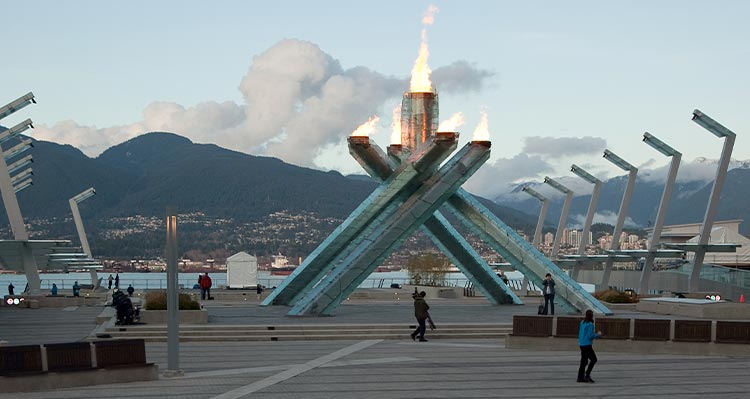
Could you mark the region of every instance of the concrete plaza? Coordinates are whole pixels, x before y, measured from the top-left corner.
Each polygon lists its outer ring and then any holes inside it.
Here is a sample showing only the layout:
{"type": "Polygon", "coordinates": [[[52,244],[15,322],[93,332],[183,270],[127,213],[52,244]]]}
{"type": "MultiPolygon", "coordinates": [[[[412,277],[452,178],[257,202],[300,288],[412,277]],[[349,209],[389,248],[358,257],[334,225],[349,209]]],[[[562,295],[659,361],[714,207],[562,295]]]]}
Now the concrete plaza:
{"type": "MultiPolygon", "coordinates": [[[[52,391],[17,394],[0,394],[0,398],[223,398],[486,398],[490,397],[529,398],[600,397],[612,398],[681,397],[746,398],[750,389],[750,351],[730,356],[651,355],[598,352],[599,361],[592,375],[597,382],[593,384],[575,383],[579,357],[578,351],[543,351],[506,349],[502,339],[443,340],[433,339],[425,343],[413,342],[406,334],[403,340],[359,340],[248,342],[187,342],[180,345],[180,367],[185,376],[138,383],[98,385],[52,391]]],[[[343,306],[336,317],[299,319],[282,316],[284,308],[261,308],[254,304],[206,303],[212,316],[208,322],[225,324],[312,323],[402,322],[412,325],[410,304],[353,302],[343,306]]],[[[12,344],[72,341],[86,338],[94,328],[94,308],[28,310],[0,308],[0,337],[12,344]],[[56,331],[64,331],[64,338],[54,339],[56,331]]],[[[442,300],[434,299],[430,302],[439,330],[440,322],[467,322],[510,323],[513,314],[535,314],[535,305],[494,307],[479,299],[442,300]]],[[[167,367],[166,343],[148,343],[147,360],[158,364],[162,373],[167,367]]],[[[617,312],[620,318],[630,312],[617,312]]]]}

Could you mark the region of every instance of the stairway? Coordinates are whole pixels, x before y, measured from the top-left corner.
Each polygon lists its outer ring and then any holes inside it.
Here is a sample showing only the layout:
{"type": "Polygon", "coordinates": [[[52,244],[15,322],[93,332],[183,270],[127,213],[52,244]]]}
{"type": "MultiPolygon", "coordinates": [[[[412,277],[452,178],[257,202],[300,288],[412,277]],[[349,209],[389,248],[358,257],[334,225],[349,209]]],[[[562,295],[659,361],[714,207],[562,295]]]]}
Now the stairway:
{"type": "MultiPolygon", "coordinates": [[[[377,339],[406,340],[417,325],[398,324],[312,324],[310,325],[280,325],[276,326],[258,325],[181,325],[179,333],[181,342],[240,341],[290,341],[313,340],[354,340],[377,339]]],[[[440,324],[436,330],[426,332],[429,339],[501,339],[512,332],[511,324],[463,323],[465,324],[440,324]]],[[[117,326],[109,325],[100,329],[88,339],[112,338],[117,339],[143,339],[147,342],[167,342],[167,325],[149,325],[117,326]]]]}

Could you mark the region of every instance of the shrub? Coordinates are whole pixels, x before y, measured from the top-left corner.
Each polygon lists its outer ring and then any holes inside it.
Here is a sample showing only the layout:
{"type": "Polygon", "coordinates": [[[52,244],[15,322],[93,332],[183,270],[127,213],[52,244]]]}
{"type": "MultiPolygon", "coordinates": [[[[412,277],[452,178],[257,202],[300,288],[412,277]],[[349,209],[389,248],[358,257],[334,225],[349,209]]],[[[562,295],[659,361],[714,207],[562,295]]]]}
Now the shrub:
{"type": "Polygon", "coordinates": [[[602,301],[610,303],[637,303],[639,299],[636,293],[626,293],[611,289],[606,290],[598,291],[593,294],[594,297],[602,301]]]}
{"type": "MultiPolygon", "coordinates": [[[[146,303],[145,308],[147,310],[167,310],[167,297],[165,291],[158,291],[156,292],[148,292],[145,298],[146,303]]],[[[187,294],[179,294],[179,310],[200,310],[200,304],[194,300],[187,294]]]]}

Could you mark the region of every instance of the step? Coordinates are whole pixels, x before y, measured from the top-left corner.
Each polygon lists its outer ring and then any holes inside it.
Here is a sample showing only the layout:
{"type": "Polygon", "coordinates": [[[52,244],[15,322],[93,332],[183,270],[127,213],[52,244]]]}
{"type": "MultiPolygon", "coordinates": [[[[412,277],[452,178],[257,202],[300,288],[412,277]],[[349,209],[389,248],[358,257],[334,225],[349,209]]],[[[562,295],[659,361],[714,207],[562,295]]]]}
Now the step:
{"type": "MultiPolygon", "coordinates": [[[[222,342],[227,341],[300,341],[313,340],[317,341],[332,340],[363,340],[374,339],[397,340],[409,340],[409,333],[393,334],[366,334],[361,334],[319,335],[314,334],[308,335],[279,335],[253,336],[239,335],[218,337],[222,342]]],[[[503,339],[509,334],[508,332],[496,333],[469,333],[443,334],[433,331],[428,333],[428,338],[433,339],[503,339]]],[[[117,335],[113,334],[112,339],[143,339],[147,342],[167,342],[167,336],[140,336],[135,334],[117,335]]],[[[211,337],[199,336],[184,336],[180,335],[180,342],[206,342],[211,341],[211,337]]]]}

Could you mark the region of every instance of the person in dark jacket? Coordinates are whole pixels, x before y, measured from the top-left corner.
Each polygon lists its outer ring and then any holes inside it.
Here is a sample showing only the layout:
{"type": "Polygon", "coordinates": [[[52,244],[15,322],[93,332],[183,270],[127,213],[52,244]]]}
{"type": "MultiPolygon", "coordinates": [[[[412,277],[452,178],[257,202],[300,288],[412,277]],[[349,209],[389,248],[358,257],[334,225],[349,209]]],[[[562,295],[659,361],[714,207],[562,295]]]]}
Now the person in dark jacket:
{"type": "Polygon", "coordinates": [[[126,290],[129,296],[133,297],[132,296],[134,292],[134,288],[131,283],[126,290]]]}
{"type": "Polygon", "coordinates": [[[212,281],[207,272],[202,276],[201,276],[199,280],[199,284],[201,288],[201,293],[202,299],[209,300],[211,299],[210,293],[210,289],[212,286],[212,281]]]}
{"type": "Polygon", "coordinates": [[[8,287],[8,292],[10,296],[13,296],[14,294],[14,286],[11,281],[8,287]]]}
{"type": "Polygon", "coordinates": [[[544,280],[542,282],[543,287],[544,305],[543,314],[547,315],[549,310],[549,314],[554,315],[554,307],[555,287],[555,283],[552,279],[550,273],[547,273],[544,280]]]}
{"type": "Polygon", "coordinates": [[[587,310],[585,314],[585,319],[581,321],[579,328],[579,345],[581,352],[581,359],[578,373],[577,382],[582,383],[594,383],[594,381],[591,377],[591,372],[597,361],[597,358],[592,345],[594,339],[598,339],[602,336],[601,331],[595,333],[593,314],[593,310],[587,310]]]}
{"type": "Polygon", "coordinates": [[[429,316],[428,309],[429,311],[429,306],[426,302],[424,298],[426,297],[426,292],[422,291],[419,294],[414,296],[414,302],[415,316],[417,320],[418,324],[417,328],[411,335],[412,340],[415,340],[418,335],[419,337],[419,342],[427,342],[428,340],[424,338],[426,330],[426,321],[429,316]]]}

